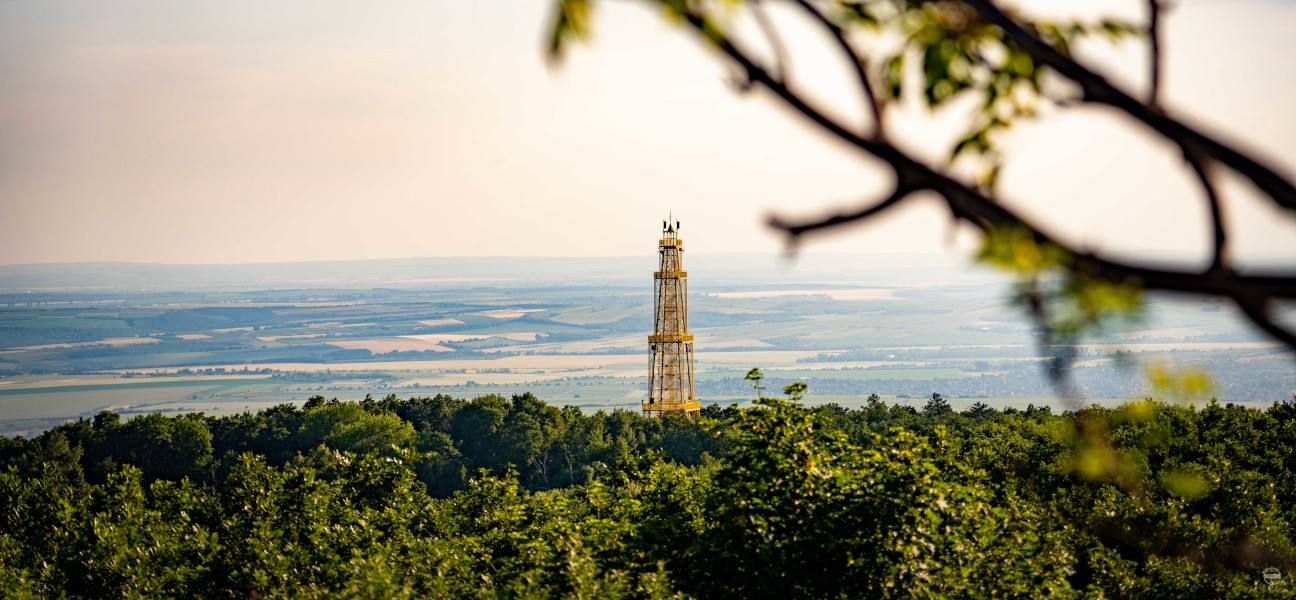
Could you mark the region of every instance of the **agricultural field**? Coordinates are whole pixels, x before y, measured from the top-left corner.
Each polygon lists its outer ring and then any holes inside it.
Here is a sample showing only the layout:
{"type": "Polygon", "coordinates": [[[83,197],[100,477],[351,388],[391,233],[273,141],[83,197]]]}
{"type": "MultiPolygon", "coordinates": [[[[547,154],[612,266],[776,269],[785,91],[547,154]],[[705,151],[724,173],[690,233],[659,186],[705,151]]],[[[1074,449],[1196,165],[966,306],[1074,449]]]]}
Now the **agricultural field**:
{"type": "MultiPolygon", "coordinates": [[[[637,259],[485,259],[431,259],[357,264],[243,265],[221,271],[142,264],[41,276],[35,266],[0,267],[0,434],[30,434],[67,419],[92,416],[100,410],[229,413],[322,396],[347,399],[444,393],[464,397],[529,391],[552,404],[594,409],[636,409],[645,393],[652,308],[651,262],[637,259]]],[[[690,264],[690,329],[696,338],[696,393],[703,403],[745,402],[756,394],[742,377],[755,366],[765,371],[767,394],[798,380],[811,386],[807,402],[856,406],[871,393],[919,405],[933,392],[943,393],[956,408],[973,402],[1070,408],[1077,401],[1059,397],[1045,373],[1029,323],[1007,302],[1009,283],[988,272],[907,257],[890,266],[847,259],[790,270],[760,269],[761,258],[696,258],[690,264]]],[[[1147,369],[1205,369],[1213,375],[1212,393],[1224,401],[1268,403],[1289,398],[1294,388],[1289,354],[1245,327],[1220,302],[1153,300],[1141,321],[1121,324],[1079,346],[1074,388],[1086,401],[1113,402],[1159,394],[1146,377],[1147,369]]]]}

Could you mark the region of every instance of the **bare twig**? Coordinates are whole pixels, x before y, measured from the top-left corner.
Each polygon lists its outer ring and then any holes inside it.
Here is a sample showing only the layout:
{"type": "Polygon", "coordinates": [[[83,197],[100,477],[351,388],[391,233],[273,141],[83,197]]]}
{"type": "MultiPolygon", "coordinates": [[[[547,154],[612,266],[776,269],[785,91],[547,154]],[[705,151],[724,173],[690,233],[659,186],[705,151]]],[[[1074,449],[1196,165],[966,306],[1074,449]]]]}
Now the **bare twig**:
{"type": "Polygon", "coordinates": [[[1283,342],[1290,347],[1296,348],[1296,333],[1285,328],[1276,323],[1269,314],[1271,302],[1267,300],[1255,300],[1248,297],[1235,295],[1234,297],[1239,307],[1250,320],[1271,336],[1283,342]]]}
{"type": "Polygon", "coordinates": [[[1085,101],[1107,105],[1121,110],[1150,127],[1182,148],[1185,154],[1196,154],[1213,158],[1248,178],[1282,208],[1296,212],[1296,185],[1258,161],[1135,99],[1109,82],[1105,78],[1081,65],[1024,27],[997,7],[992,0],[961,0],[975,9],[982,20],[998,27],[1037,63],[1048,66],[1079,85],[1083,91],[1085,101]]]}
{"type": "Polygon", "coordinates": [[[789,79],[789,60],[786,48],[776,28],[764,10],[764,6],[761,0],[751,0],[750,5],[754,17],[759,27],[769,43],[775,57],[777,73],[777,78],[786,84],[789,79]]]}
{"type": "Polygon", "coordinates": [[[1159,105],[1159,95],[1161,72],[1160,23],[1161,0],[1148,0],[1149,16],[1150,72],[1150,81],[1148,105],[1155,108],[1159,105]]]}
{"type": "Polygon", "coordinates": [[[826,29],[850,62],[860,83],[862,92],[867,98],[867,105],[872,115],[875,126],[873,137],[878,140],[885,139],[881,101],[875,93],[868,74],[868,65],[866,59],[854,46],[846,36],[841,27],[828,18],[812,4],[807,0],[792,0],[815,20],[826,29]]]}
{"type": "Polygon", "coordinates": [[[1075,398],[1069,375],[1074,358],[1073,349],[1074,339],[1064,339],[1057,330],[1050,326],[1049,305],[1041,289],[1037,274],[1031,274],[1029,279],[1018,284],[1022,300],[1029,315],[1040,329],[1039,344],[1040,351],[1050,356],[1046,371],[1051,383],[1061,396],[1075,398]]]}
{"type": "Polygon", "coordinates": [[[1229,268],[1228,253],[1228,240],[1220,200],[1211,177],[1209,163],[1199,157],[1188,157],[1188,161],[1198,176],[1208,202],[1212,227],[1213,239],[1213,257],[1210,271],[1218,271],[1229,268]]]}
{"type": "Polygon", "coordinates": [[[837,214],[826,218],[820,218],[810,221],[798,223],[791,223],[777,216],[771,216],[768,222],[769,226],[787,233],[792,238],[798,238],[803,234],[826,228],[833,227],[856,221],[867,219],[894,206],[917,189],[906,185],[897,187],[889,197],[881,201],[854,212],[837,214]]]}

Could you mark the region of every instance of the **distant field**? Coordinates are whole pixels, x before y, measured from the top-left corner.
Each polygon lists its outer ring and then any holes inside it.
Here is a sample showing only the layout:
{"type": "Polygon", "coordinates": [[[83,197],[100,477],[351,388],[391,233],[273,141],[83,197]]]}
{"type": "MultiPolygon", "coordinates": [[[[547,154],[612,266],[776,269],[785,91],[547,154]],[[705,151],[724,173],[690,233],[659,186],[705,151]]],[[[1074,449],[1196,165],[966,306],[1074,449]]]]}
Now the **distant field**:
{"type": "Polygon", "coordinates": [[[530,313],[540,312],[544,312],[544,309],[497,309],[495,310],[483,311],[475,313],[471,313],[498,319],[516,319],[524,316],[530,313]]]}
{"type": "Polygon", "coordinates": [[[443,319],[421,320],[417,322],[428,327],[435,327],[448,325],[463,324],[464,322],[458,319],[450,318],[441,318],[443,319]]]}
{"type": "Polygon", "coordinates": [[[110,407],[160,403],[198,394],[206,394],[221,386],[189,384],[185,386],[162,386],[123,389],[119,386],[105,386],[101,389],[70,391],[51,393],[5,394],[0,397],[0,414],[4,415],[0,421],[37,418],[72,417],[110,407]]]}
{"type": "Polygon", "coordinates": [[[53,384],[28,387],[0,387],[0,397],[20,395],[61,394],[68,394],[84,392],[91,392],[193,387],[197,386],[218,387],[226,387],[238,385],[260,385],[266,382],[266,378],[242,378],[238,379],[222,378],[215,378],[205,381],[181,380],[146,380],[132,379],[124,381],[120,380],[109,383],[58,385],[53,384]]]}
{"type": "Polygon", "coordinates": [[[398,339],[350,340],[330,341],[325,343],[342,348],[365,350],[377,354],[402,351],[425,351],[452,352],[453,349],[436,343],[418,339],[396,338],[398,339]]]}
{"type": "MultiPolygon", "coordinates": [[[[573,404],[588,409],[637,408],[646,385],[652,305],[652,255],[632,259],[438,259],[348,264],[220,267],[113,266],[114,272],[143,272],[128,285],[95,269],[30,267],[23,276],[0,272],[0,351],[0,432],[31,431],[112,405],[125,411],[234,412],[321,396],[349,399],[446,393],[461,397],[530,391],[555,405],[573,404]],[[223,376],[113,378],[113,374],[173,374],[225,369],[223,376]],[[278,380],[228,373],[246,368],[280,372],[278,380]]],[[[732,395],[703,395],[702,402],[747,402],[752,396],[740,378],[755,367],[774,380],[814,379],[807,402],[863,403],[860,396],[831,396],[871,388],[899,395],[938,387],[991,396],[987,404],[1052,406],[1030,322],[1006,303],[1008,282],[963,263],[934,265],[929,257],[904,263],[893,258],[845,259],[816,268],[808,255],[792,266],[758,257],[690,258],[691,333],[696,336],[695,371],[706,392],[726,390],[732,395]]],[[[1288,357],[1214,301],[1170,302],[1151,297],[1147,319],[1080,346],[1085,389],[1097,396],[1119,396],[1144,387],[1142,364],[1205,364],[1216,373],[1221,399],[1285,400],[1296,387],[1288,357]],[[1123,370],[1112,367],[1117,350],[1136,365],[1123,370]]],[[[976,401],[954,398],[956,408],[976,401]]]]}
{"type": "MultiPolygon", "coordinates": [[[[393,361],[318,363],[277,362],[252,364],[199,364],[186,367],[193,369],[219,369],[236,370],[246,368],[265,368],[284,371],[370,371],[375,370],[400,372],[404,371],[468,369],[550,369],[597,368],[615,364],[632,364],[646,370],[648,354],[645,341],[643,353],[625,354],[507,355],[496,358],[393,361]]],[[[733,369],[796,365],[798,359],[812,358],[819,353],[812,351],[737,351],[733,352],[695,352],[695,362],[699,369],[729,368],[733,369]]],[[[180,367],[172,368],[124,369],[117,372],[136,371],[150,373],[175,373],[180,367]]],[[[832,363],[834,369],[843,363],[832,363]]]]}
{"type": "Polygon", "coordinates": [[[850,288],[846,289],[798,290],[777,290],[734,292],[721,292],[710,295],[720,298],[746,299],[751,298],[771,298],[789,296],[804,296],[823,295],[836,300],[863,300],[896,299],[895,294],[897,290],[889,288],[850,288]]]}
{"type": "Polygon", "coordinates": [[[283,339],[306,339],[320,337],[326,335],[322,333],[313,333],[311,334],[301,334],[272,336],[259,336],[255,338],[258,340],[267,342],[271,342],[283,339]]]}
{"type": "MultiPolygon", "coordinates": [[[[894,379],[927,380],[941,378],[950,379],[970,376],[958,369],[944,368],[848,369],[844,370],[812,369],[788,369],[770,368],[761,370],[766,377],[791,378],[807,378],[861,380],[894,379]]],[[[737,371],[729,372],[711,372],[699,374],[698,380],[719,379],[730,376],[737,371]]]]}
{"type": "MultiPolygon", "coordinates": [[[[479,359],[413,360],[399,361],[343,362],[325,364],[315,363],[281,362],[252,365],[242,364],[224,364],[194,365],[193,369],[205,369],[220,368],[236,370],[249,367],[288,371],[320,372],[325,371],[369,371],[376,370],[397,372],[462,369],[548,369],[595,368],[607,364],[624,362],[628,359],[641,360],[647,368],[647,352],[641,355],[508,355],[497,358],[479,359]]],[[[139,371],[151,373],[175,373],[179,367],[143,369],[139,371]]]]}
{"type": "Polygon", "coordinates": [[[103,345],[108,346],[120,346],[136,344],[142,344],[157,343],[162,340],[146,337],[137,337],[135,338],[109,338],[88,342],[82,342],[13,347],[12,350],[24,350],[24,351],[82,347],[103,345]]]}
{"type": "Polygon", "coordinates": [[[584,325],[608,323],[616,322],[626,318],[651,314],[652,304],[642,304],[609,308],[582,306],[554,312],[548,317],[552,321],[577,325],[584,325]]]}
{"type": "Polygon", "coordinates": [[[490,352],[521,352],[571,354],[576,355],[634,347],[647,347],[646,335],[638,335],[608,337],[590,340],[580,340],[560,342],[551,342],[519,345],[506,348],[491,349],[490,352]]]}
{"type": "Polygon", "coordinates": [[[538,334],[534,332],[510,332],[506,333],[488,332],[478,333],[444,334],[425,334],[400,336],[406,339],[411,339],[434,343],[447,342],[458,342],[470,340],[485,339],[496,337],[519,341],[536,341],[538,334]]]}
{"type": "Polygon", "coordinates": [[[711,349],[740,348],[773,348],[774,345],[764,341],[752,338],[744,339],[735,339],[720,341],[705,333],[700,333],[696,335],[697,343],[703,347],[711,349]]]}

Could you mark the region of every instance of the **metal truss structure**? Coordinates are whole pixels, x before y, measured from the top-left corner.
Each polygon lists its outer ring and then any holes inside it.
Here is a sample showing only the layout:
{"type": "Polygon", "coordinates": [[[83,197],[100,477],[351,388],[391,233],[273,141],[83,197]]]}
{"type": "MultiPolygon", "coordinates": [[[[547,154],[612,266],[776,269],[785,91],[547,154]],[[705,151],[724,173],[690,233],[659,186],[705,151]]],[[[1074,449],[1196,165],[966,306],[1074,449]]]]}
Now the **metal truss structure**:
{"type": "Polygon", "coordinates": [[[701,404],[694,398],[693,336],[688,333],[687,301],[687,273],[682,266],[682,242],[678,235],[679,223],[663,222],[662,238],[659,243],[659,270],[654,274],[655,290],[655,323],[654,334],[649,336],[651,356],[648,399],[641,405],[646,416],[660,416],[666,414],[681,414],[691,417],[697,416],[701,404]]]}

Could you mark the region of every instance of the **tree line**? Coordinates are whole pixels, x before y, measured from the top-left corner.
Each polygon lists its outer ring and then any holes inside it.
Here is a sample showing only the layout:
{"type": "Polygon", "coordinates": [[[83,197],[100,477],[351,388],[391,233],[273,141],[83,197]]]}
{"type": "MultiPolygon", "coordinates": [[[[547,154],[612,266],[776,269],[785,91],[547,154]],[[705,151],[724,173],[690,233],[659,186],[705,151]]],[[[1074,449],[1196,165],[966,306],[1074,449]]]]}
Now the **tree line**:
{"type": "Polygon", "coordinates": [[[801,405],[804,384],[792,384],[786,398],[761,398],[754,409],[708,405],[697,420],[551,407],[529,394],[462,399],[444,396],[309,402],[226,416],[152,414],[126,420],[108,411],[32,437],[0,440],[0,585],[6,598],[210,597],[215,598],[409,597],[808,598],[839,597],[1264,597],[1263,568],[1292,572],[1296,478],[1296,402],[1276,403],[1265,411],[1212,402],[1201,409],[1148,401],[1056,414],[1046,408],[997,410],[980,402],[959,413],[936,393],[921,408],[889,405],[872,395],[861,409],[801,405]]]}

